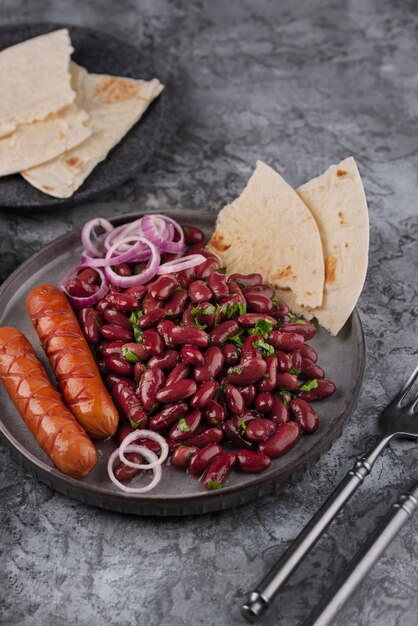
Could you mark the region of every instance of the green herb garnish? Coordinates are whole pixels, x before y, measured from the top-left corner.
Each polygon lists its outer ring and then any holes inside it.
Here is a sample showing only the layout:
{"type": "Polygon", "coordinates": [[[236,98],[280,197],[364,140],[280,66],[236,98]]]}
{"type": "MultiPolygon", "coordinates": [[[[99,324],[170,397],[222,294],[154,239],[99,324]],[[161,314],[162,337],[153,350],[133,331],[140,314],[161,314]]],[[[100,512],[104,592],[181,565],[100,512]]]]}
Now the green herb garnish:
{"type": "Polygon", "coordinates": [[[190,432],[190,430],[191,430],[184,417],[181,417],[178,422],[178,426],[179,430],[183,433],[190,432]]]}
{"type": "Polygon", "coordinates": [[[219,268],[218,272],[225,275],[227,271],[227,269],[224,265],[223,267],[219,268]]]}
{"type": "Polygon", "coordinates": [[[134,429],[138,428],[139,424],[140,423],[138,423],[132,419],[128,417],[128,420],[130,424],[134,429]]]}
{"type": "Polygon", "coordinates": [[[264,358],[274,355],[275,351],[273,346],[269,344],[262,339],[259,339],[255,341],[253,345],[261,349],[264,358]]]}
{"type": "Polygon", "coordinates": [[[241,328],[233,336],[226,339],[226,342],[231,343],[235,345],[240,348],[243,346],[243,339],[242,341],[241,336],[245,331],[245,329],[241,328]]]}
{"type": "Polygon", "coordinates": [[[236,418],[240,424],[241,428],[241,435],[243,435],[245,433],[247,426],[245,422],[244,422],[240,416],[236,416],[236,418]]]}
{"type": "Polygon", "coordinates": [[[225,318],[229,320],[237,316],[244,315],[246,312],[246,305],[240,302],[235,302],[233,303],[228,303],[222,306],[222,311],[225,318]]]}
{"type": "Polygon", "coordinates": [[[129,322],[131,323],[133,329],[135,341],[139,344],[142,340],[142,335],[143,331],[142,329],[138,327],[138,322],[140,318],[144,315],[143,311],[140,309],[137,311],[132,312],[129,318],[129,322]]]}
{"type": "Polygon", "coordinates": [[[176,314],[172,311],[168,310],[165,312],[165,316],[168,317],[175,315],[176,314]]]}
{"type": "Polygon", "coordinates": [[[219,304],[216,304],[215,312],[214,323],[215,328],[218,324],[219,317],[221,310],[221,308],[219,304]]]}
{"type": "Polygon", "coordinates": [[[286,406],[288,406],[290,402],[290,400],[292,396],[288,391],[283,390],[279,392],[279,394],[283,402],[286,406]]]}
{"type": "Polygon", "coordinates": [[[254,328],[249,330],[249,334],[256,334],[260,335],[265,339],[267,339],[271,331],[273,330],[274,324],[268,320],[264,318],[257,320],[254,328]]]}
{"type": "Polygon", "coordinates": [[[318,387],[318,383],[317,379],[311,379],[299,387],[299,391],[306,392],[308,392],[318,387]]]}
{"type": "Polygon", "coordinates": [[[306,323],[306,320],[291,312],[289,312],[288,315],[293,323],[296,324],[302,324],[306,323]]]}
{"type": "Polygon", "coordinates": [[[184,233],[186,236],[190,234],[190,231],[188,227],[186,226],[182,226],[182,229],[184,233]]]}
{"type": "Polygon", "coordinates": [[[132,363],[136,363],[140,360],[138,356],[128,348],[125,346],[123,346],[121,351],[122,355],[123,358],[132,363]]]}
{"type": "Polygon", "coordinates": [[[242,374],[243,370],[243,368],[242,367],[234,366],[236,367],[232,367],[227,370],[227,374],[230,375],[235,373],[236,374],[242,374]]]}
{"type": "Polygon", "coordinates": [[[208,481],[207,484],[208,487],[210,487],[210,489],[219,489],[223,488],[223,485],[221,483],[214,481],[208,481]]]}
{"type": "Polygon", "coordinates": [[[178,285],[174,290],[174,292],[179,292],[183,290],[183,287],[180,285],[178,285]]]}
{"type": "Polygon", "coordinates": [[[289,373],[293,375],[299,375],[301,373],[301,369],[295,368],[293,368],[289,370],[289,373]]]}

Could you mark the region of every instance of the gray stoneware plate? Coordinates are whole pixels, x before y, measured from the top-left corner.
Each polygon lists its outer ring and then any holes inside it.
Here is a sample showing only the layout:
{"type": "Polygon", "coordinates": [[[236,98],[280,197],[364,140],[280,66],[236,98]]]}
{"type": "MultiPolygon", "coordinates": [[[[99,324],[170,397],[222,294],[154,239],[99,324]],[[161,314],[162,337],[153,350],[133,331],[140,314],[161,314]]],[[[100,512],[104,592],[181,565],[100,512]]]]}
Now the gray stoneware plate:
{"type": "MultiPolygon", "coordinates": [[[[138,122],[109,154],[105,160],[97,166],[79,189],[71,198],[63,199],[54,198],[43,193],[33,187],[18,175],[14,175],[0,178],[0,207],[23,209],[46,209],[58,207],[66,207],[90,200],[102,193],[117,187],[140,171],[151,156],[160,139],[165,97],[164,91],[138,122]]],[[[0,50],[36,36],[62,28],[68,28],[74,50],[72,59],[92,73],[104,73],[134,78],[150,79],[158,76],[150,60],[139,50],[106,34],[91,29],[65,24],[44,23],[40,24],[24,24],[0,27],[0,50]]]]}
{"type": "MultiPolygon", "coordinates": [[[[336,339],[321,329],[312,343],[319,353],[319,361],[331,379],[336,383],[337,391],[331,398],[315,404],[320,418],[320,428],[315,434],[306,436],[284,457],[274,460],[269,470],[261,474],[241,474],[233,471],[224,489],[211,492],[204,492],[197,481],[172,467],[164,466],[162,480],[152,492],[142,495],[128,495],[118,490],[108,479],[106,467],[107,458],[116,445],[110,440],[98,444],[99,463],[87,478],[79,480],[68,477],[58,471],[40,448],[13,406],[2,385],[0,385],[0,431],[17,458],[43,482],[65,495],[89,504],[121,512],[142,515],[180,515],[204,513],[242,504],[267,494],[271,494],[290,481],[296,472],[315,462],[341,433],[343,427],[355,408],[361,385],[364,367],[364,339],[359,317],[355,311],[336,339]]],[[[33,287],[44,282],[57,284],[64,273],[78,262],[80,251],[80,231],[75,231],[54,241],[29,259],[15,271],[0,289],[0,325],[16,326],[28,337],[45,366],[50,370],[25,309],[26,296],[33,287]]],[[[164,211],[181,223],[198,225],[209,235],[214,228],[215,215],[193,211],[164,211]]],[[[129,215],[114,221],[115,225],[133,219],[139,215],[129,215]]]]}

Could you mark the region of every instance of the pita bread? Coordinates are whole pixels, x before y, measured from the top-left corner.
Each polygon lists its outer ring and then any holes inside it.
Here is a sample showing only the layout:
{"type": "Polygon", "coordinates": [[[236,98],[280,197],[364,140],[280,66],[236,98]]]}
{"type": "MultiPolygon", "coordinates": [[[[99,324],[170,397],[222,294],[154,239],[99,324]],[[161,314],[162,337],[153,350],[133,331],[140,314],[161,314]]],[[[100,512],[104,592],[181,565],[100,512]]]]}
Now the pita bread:
{"type": "Polygon", "coordinates": [[[217,218],[216,229],[208,244],[208,248],[220,257],[227,269],[228,273],[248,273],[259,272],[267,282],[277,287],[291,291],[298,304],[314,307],[321,305],[324,282],[324,265],[321,241],[317,225],[310,212],[292,188],[270,167],[259,161],[254,172],[242,194],[233,202],[222,209],[217,218]]]}
{"type": "Polygon", "coordinates": [[[336,165],[332,165],[325,173],[298,188],[297,192],[311,212],[317,222],[321,236],[325,262],[325,274],[324,299],[321,307],[305,309],[292,300],[288,293],[281,292],[279,295],[298,313],[309,319],[313,317],[333,335],[337,335],[354,309],[363,287],[366,275],[368,262],[369,226],[367,203],[359,172],[354,158],[350,157],[336,165]]]}
{"type": "Polygon", "coordinates": [[[49,115],[56,112],[74,102],[75,94],[71,86],[71,79],[69,69],[70,56],[73,49],[71,45],[69,34],[65,28],[25,41],[0,52],[0,87],[1,91],[0,106],[0,137],[8,135],[16,130],[18,125],[44,119],[49,115]]]}
{"type": "Polygon", "coordinates": [[[23,169],[32,167],[54,158],[84,141],[91,135],[91,131],[86,125],[89,116],[75,104],[71,104],[57,113],[53,113],[43,120],[17,126],[16,130],[10,135],[0,138],[0,176],[18,173],[23,169]]]}
{"type": "Polygon", "coordinates": [[[77,104],[89,114],[88,125],[92,132],[91,137],[79,146],[44,164],[21,173],[24,178],[35,187],[55,197],[68,198],[77,190],[99,162],[105,159],[110,150],[115,146],[141,117],[151,103],[163,91],[163,85],[156,79],[149,81],[103,75],[90,74],[83,68],[71,62],[72,83],[77,95],[77,104]]]}

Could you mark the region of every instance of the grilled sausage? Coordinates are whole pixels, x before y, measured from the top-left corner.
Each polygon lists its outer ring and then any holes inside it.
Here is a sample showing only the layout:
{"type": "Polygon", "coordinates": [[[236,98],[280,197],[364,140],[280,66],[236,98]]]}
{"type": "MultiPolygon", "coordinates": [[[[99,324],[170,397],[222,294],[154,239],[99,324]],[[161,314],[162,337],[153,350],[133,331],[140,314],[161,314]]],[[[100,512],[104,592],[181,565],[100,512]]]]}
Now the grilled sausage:
{"type": "Polygon", "coordinates": [[[0,377],[12,401],[39,444],[57,468],[64,473],[77,478],[87,475],[95,465],[97,460],[97,453],[94,445],[84,430],[65,406],[60,395],[52,385],[43,367],[29,342],[21,332],[14,328],[4,327],[0,329],[0,377]]]}
{"type": "Polygon", "coordinates": [[[92,354],[69,302],[61,291],[53,285],[40,285],[31,291],[27,299],[27,310],[49,360],[65,403],[78,421],[92,438],[105,438],[114,434],[118,423],[118,413],[103,383],[92,354]]]}

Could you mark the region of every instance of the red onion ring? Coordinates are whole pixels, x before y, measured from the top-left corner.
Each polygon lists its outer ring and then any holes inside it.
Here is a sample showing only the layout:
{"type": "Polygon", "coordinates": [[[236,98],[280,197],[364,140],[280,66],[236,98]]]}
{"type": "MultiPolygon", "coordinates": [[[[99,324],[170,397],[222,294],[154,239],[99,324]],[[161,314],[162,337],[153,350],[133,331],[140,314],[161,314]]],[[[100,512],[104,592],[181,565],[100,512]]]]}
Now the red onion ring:
{"type": "Polygon", "coordinates": [[[69,271],[61,280],[59,286],[67,297],[74,308],[79,309],[94,306],[105,297],[109,290],[108,282],[103,272],[98,267],[96,270],[101,280],[100,288],[93,294],[91,296],[81,297],[72,296],[66,289],[66,285],[69,279],[77,276],[80,270],[86,268],[86,265],[79,265],[69,271]]]}
{"type": "Polygon", "coordinates": [[[136,445],[131,445],[127,447],[126,452],[136,452],[142,455],[149,461],[149,465],[144,465],[144,469],[152,469],[154,476],[153,480],[149,484],[144,487],[130,487],[124,484],[116,478],[113,468],[113,464],[115,460],[119,455],[119,449],[117,449],[109,456],[107,467],[109,477],[114,484],[123,491],[127,493],[134,493],[138,494],[147,492],[154,488],[158,484],[161,479],[162,473],[162,469],[161,464],[153,465],[158,458],[156,454],[144,446],[136,445]]]}
{"type": "MultiPolygon", "coordinates": [[[[104,268],[104,272],[108,280],[116,286],[127,288],[143,284],[155,276],[160,264],[160,252],[154,244],[143,237],[137,237],[138,242],[141,242],[147,246],[151,252],[151,258],[148,266],[142,273],[131,276],[119,276],[110,266],[104,268]]],[[[111,259],[113,252],[117,249],[119,245],[127,242],[132,241],[132,237],[125,239],[123,239],[115,243],[111,246],[106,254],[106,259],[111,259]]],[[[143,260],[143,257],[137,255],[135,260],[138,261],[143,260]]]]}
{"type": "Polygon", "coordinates": [[[157,272],[158,275],[173,273],[194,267],[202,263],[207,260],[203,255],[197,254],[181,257],[177,259],[174,259],[161,265],[160,266],[157,272]]]}
{"type": "Polygon", "coordinates": [[[119,457],[121,461],[130,467],[137,469],[151,469],[157,465],[160,465],[164,462],[168,455],[169,451],[168,445],[163,437],[157,433],[153,431],[145,429],[139,429],[131,433],[124,438],[119,448],[119,457]],[[161,448],[161,456],[156,458],[157,460],[147,465],[133,462],[125,458],[125,454],[127,447],[139,438],[146,439],[150,439],[158,443],[161,448]]]}
{"type": "MultiPolygon", "coordinates": [[[[105,233],[109,233],[114,230],[113,226],[107,219],[100,217],[91,220],[86,223],[83,227],[81,233],[81,238],[83,245],[84,249],[91,255],[98,257],[102,256],[102,251],[98,249],[92,241],[92,235],[94,238],[94,229],[97,227],[101,227],[104,229],[105,233]]],[[[100,241],[96,236],[96,243],[100,241]]]]}
{"type": "Polygon", "coordinates": [[[132,236],[122,241],[128,241],[131,243],[137,242],[133,245],[124,252],[121,252],[116,255],[114,255],[119,245],[118,241],[114,244],[115,248],[112,253],[112,256],[108,256],[109,250],[106,254],[105,258],[94,258],[87,255],[83,249],[83,251],[80,258],[82,263],[91,267],[108,267],[118,265],[126,262],[137,262],[147,260],[151,255],[151,251],[144,251],[144,244],[142,240],[139,236],[132,236]]]}
{"type": "Polygon", "coordinates": [[[176,253],[180,253],[184,250],[185,244],[183,229],[172,219],[163,215],[157,214],[150,215],[146,215],[141,218],[141,226],[144,236],[148,238],[153,243],[163,252],[176,253]],[[172,225],[179,235],[179,241],[170,241],[161,234],[162,229],[161,220],[168,225],[172,225]]]}

